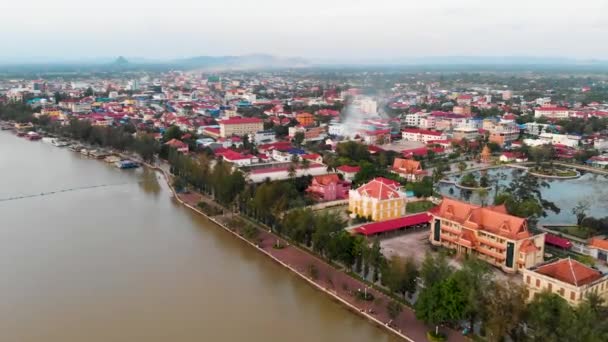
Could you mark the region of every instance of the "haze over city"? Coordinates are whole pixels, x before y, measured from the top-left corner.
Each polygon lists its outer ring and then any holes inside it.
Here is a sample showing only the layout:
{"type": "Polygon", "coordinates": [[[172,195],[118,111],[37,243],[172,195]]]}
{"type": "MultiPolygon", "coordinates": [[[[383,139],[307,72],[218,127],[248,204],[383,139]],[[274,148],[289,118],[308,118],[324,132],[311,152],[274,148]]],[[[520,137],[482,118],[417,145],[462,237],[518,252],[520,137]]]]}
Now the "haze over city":
{"type": "Polygon", "coordinates": [[[608,33],[608,22],[604,18],[608,2],[601,0],[579,0],[574,11],[572,2],[563,0],[465,1],[438,0],[424,1],[402,1],[394,0],[364,1],[342,0],[328,1],[314,0],[303,2],[272,0],[251,1],[239,0],[213,1],[178,0],[163,2],[136,0],[107,0],[102,3],[74,0],[25,0],[4,2],[0,14],[0,38],[3,42],[0,63],[19,63],[61,61],[93,61],[120,56],[153,60],[189,57],[203,55],[242,55],[258,53],[307,58],[317,62],[399,62],[409,58],[432,56],[493,56],[564,57],[578,59],[603,59],[608,52],[608,45],[602,43],[608,33]]]}

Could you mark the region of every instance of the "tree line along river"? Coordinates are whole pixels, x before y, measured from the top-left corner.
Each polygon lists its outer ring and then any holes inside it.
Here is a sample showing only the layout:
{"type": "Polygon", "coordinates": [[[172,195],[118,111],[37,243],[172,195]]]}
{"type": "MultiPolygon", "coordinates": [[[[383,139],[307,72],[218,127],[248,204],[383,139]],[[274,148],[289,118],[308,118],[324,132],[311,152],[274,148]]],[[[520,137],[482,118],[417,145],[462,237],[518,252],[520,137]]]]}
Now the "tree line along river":
{"type": "Polygon", "coordinates": [[[121,171],[102,162],[86,159],[79,154],[41,142],[31,142],[0,131],[0,199],[24,197],[0,203],[0,341],[130,341],[398,341],[395,337],[347,310],[267,258],[200,216],[174,202],[165,184],[156,173],[144,170],[121,171]]]}

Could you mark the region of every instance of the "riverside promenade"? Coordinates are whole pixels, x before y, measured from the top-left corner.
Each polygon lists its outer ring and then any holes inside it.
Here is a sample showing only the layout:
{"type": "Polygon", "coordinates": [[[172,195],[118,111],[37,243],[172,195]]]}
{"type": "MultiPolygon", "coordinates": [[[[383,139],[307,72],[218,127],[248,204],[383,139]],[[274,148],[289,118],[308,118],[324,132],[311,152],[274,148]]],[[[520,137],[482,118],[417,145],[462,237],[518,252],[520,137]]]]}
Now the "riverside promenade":
{"type": "MultiPolygon", "coordinates": [[[[420,342],[427,341],[426,332],[433,329],[415,318],[413,310],[406,306],[396,319],[392,323],[386,306],[392,299],[381,292],[370,287],[363,282],[349,275],[343,270],[335,268],[320,258],[303,249],[289,244],[289,242],[266,230],[260,229],[255,239],[257,244],[246,239],[214,218],[207,215],[198,209],[197,205],[204,197],[198,193],[178,194],[171,189],[179,202],[194,211],[207,217],[219,226],[268,256],[279,264],[287,268],[319,290],[324,292],[354,312],[358,313],[379,326],[384,327],[405,340],[420,342]],[[372,301],[359,300],[355,295],[358,290],[370,293],[376,298],[372,301]],[[283,247],[279,249],[274,247],[278,243],[283,247]],[[311,275],[311,268],[315,269],[315,275],[311,275]]],[[[448,335],[448,341],[467,341],[468,339],[454,330],[444,328],[440,329],[448,335]]],[[[168,175],[163,172],[168,180],[168,175]]]]}

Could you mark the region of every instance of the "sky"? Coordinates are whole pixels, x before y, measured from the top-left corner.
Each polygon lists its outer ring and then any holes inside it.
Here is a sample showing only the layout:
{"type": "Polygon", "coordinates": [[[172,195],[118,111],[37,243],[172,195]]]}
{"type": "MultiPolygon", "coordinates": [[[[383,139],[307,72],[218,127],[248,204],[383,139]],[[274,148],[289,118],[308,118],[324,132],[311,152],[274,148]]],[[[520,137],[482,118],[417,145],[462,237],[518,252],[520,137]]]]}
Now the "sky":
{"type": "Polygon", "coordinates": [[[0,0],[0,61],[30,61],[44,59],[83,60],[123,56],[156,59],[167,59],[206,55],[241,55],[259,53],[323,60],[387,60],[433,56],[521,56],[564,57],[583,59],[608,59],[608,19],[602,18],[608,11],[608,0],[415,0],[181,0],[105,0],[101,1],[79,0],[0,0]]]}

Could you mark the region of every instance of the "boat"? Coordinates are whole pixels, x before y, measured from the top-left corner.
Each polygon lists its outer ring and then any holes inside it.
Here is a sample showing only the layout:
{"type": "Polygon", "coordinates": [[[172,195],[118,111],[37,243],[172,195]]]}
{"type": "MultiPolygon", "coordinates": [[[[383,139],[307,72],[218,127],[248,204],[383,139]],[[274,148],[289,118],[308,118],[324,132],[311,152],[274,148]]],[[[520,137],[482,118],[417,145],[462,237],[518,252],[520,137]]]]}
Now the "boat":
{"type": "Polygon", "coordinates": [[[103,160],[108,163],[116,164],[116,163],[121,161],[121,158],[117,156],[113,155],[109,155],[103,160]]]}
{"type": "Polygon", "coordinates": [[[70,145],[69,142],[61,140],[55,139],[54,138],[51,142],[51,144],[57,147],[65,147],[70,145]]]}
{"type": "Polygon", "coordinates": [[[73,145],[69,147],[70,150],[74,152],[80,152],[80,151],[82,148],[82,146],[77,144],[75,145],[73,145]]]}
{"type": "Polygon", "coordinates": [[[127,169],[138,168],[139,166],[139,164],[133,161],[129,160],[122,160],[120,161],[115,163],[116,167],[117,167],[120,169],[127,169]]]}
{"type": "Polygon", "coordinates": [[[96,159],[103,159],[109,155],[110,154],[105,151],[101,150],[93,150],[89,152],[89,154],[90,156],[96,159]]]}
{"type": "Polygon", "coordinates": [[[26,139],[30,140],[31,141],[36,141],[42,139],[42,136],[39,134],[35,132],[28,132],[26,135],[26,139]]]}

